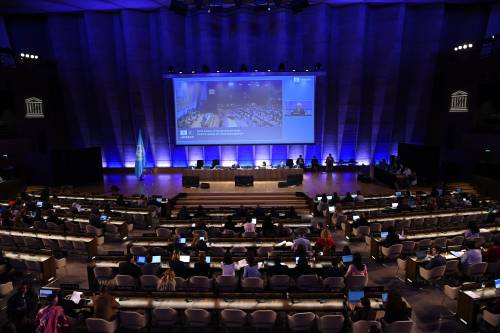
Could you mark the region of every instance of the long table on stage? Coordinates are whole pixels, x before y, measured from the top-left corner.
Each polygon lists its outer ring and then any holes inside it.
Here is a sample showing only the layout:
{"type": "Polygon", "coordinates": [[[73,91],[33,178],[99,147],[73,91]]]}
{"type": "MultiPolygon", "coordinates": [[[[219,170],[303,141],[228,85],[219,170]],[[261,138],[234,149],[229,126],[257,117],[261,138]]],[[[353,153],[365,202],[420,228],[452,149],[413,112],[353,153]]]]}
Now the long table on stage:
{"type": "Polygon", "coordinates": [[[237,169],[229,168],[220,168],[218,169],[185,169],[181,172],[183,176],[196,176],[202,181],[233,181],[235,176],[253,176],[256,181],[286,180],[289,175],[303,175],[303,169],[299,168],[276,168],[272,169],[256,168],[249,169],[241,168],[237,169]]]}

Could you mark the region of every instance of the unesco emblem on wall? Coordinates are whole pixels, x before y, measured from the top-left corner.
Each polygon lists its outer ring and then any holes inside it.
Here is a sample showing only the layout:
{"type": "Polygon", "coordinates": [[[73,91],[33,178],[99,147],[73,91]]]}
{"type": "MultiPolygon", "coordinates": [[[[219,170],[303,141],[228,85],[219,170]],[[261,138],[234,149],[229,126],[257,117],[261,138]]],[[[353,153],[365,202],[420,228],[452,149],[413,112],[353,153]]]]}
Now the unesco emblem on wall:
{"type": "Polygon", "coordinates": [[[468,93],[464,91],[459,90],[454,92],[451,95],[451,102],[449,112],[468,112],[468,93]]]}
{"type": "Polygon", "coordinates": [[[44,118],[43,109],[43,102],[41,99],[34,97],[25,98],[26,110],[25,118],[44,118]]]}

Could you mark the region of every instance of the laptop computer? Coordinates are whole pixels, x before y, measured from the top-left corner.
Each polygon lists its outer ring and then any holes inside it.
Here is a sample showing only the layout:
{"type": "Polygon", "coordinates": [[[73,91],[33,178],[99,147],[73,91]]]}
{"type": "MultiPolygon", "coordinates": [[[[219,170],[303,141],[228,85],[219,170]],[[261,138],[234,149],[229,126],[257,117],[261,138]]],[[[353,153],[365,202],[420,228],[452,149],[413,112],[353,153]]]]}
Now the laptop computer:
{"type": "Polygon", "coordinates": [[[190,261],[190,256],[188,255],[181,255],[180,257],[180,261],[185,263],[189,263],[190,261]]]}
{"type": "Polygon", "coordinates": [[[37,200],[36,205],[38,208],[42,208],[43,206],[43,201],[38,201],[37,200]]]}
{"type": "Polygon", "coordinates": [[[418,250],[417,252],[416,250],[416,255],[417,259],[422,259],[426,258],[427,254],[427,251],[425,250],[418,250]]]}
{"type": "Polygon", "coordinates": [[[185,237],[181,237],[179,240],[180,245],[181,244],[185,244],[186,242],[186,238],[185,237]]]}
{"type": "Polygon", "coordinates": [[[252,224],[256,224],[257,223],[257,219],[256,218],[252,218],[251,221],[252,224]]]}
{"type": "Polygon", "coordinates": [[[208,264],[212,263],[211,262],[211,256],[206,256],[205,258],[205,262],[208,264]]]}
{"type": "Polygon", "coordinates": [[[332,195],[328,195],[327,198],[327,200],[332,200],[333,198],[333,196],[332,195]]]}
{"type": "Polygon", "coordinates": [[[381,297],[382,298],[382,302],[386,303],[388,298],[388,292],[382,292],[381,297]]]}
{"type": "Polygon", "coordinates": [[[359,302],[364,296],[364,291],[360,290],[361,291],[349,290],[348,293],[348,301],[351,302],[359,302]]]}
{"type": "Polygon", "coordinates": [[[160,264],[161,262],[161,256],[159,255],[155,255],[153,256],[152,257],[152,261],[150,261],[154,264],[160,264]]]}
{"type": "Polygon", "coordinates": [[[460,251],[462,249],[462,245],[451,245],[453,246],[449,246],[447,247],[448,251],[460,251]]]}
{"type": "Polygon", "coordinates": [[[451,254],[456,257],[459,258],[464,255],[465,252],[461,251],[450,251],[451,254]]]}
{"type": "Polygon", "coordinates": [[[399,192],[395,192],[395,196],[398,197],[400,197],[402,194],[402,192],[398,191],[399,192]]]}
{"type": "Polygon", "coordinates": [[[136,256],[136,262],[141,265],[141,264],[145,264],[146,262],[146,257],[144,256],[136,256]]]}
{"type": "Polygon", "coordinates": [[[353,255],[343,255],[342,257],[342,261],[344,264],[349,263],[351,263],[353,260],[353,255]]]}
{"type": "Polygon", "coordinates": [[[388,232],[381,232],[381,239],[385,239],[388,235],[388,232]]]}
{"type": "Polygon", "coordinates": [[[100,220],[104,222],[108,220],[108,216],[104,214],[103,213],[100,217],[100,220]]]}
{"type": "Polygon", "coordinates": [[[500,289],[500,279],[496,279],[495,282],[495,287],[496,289],[500,289]]]}
{"type": "Polygon", "coordinates": [[[360,217],[359,215],[353,215],[352,219],[353,217],[353,221],[357,221],[360,217]]]}
{"type": "Polygon", "coordinates": [[[335,211],[335,206],[330,206],[329,209],[329,213],[334,213],[335,211]]]}
{"type": "Polygon", "coordinates": [[[398,203],[392,203],[391,206],[392,209],[397,209],[398,207],[398,203]]]}
{"type": "Polygon", "coordinates": [[[49,296],[50,295],[55,294],[57,291],[53,289],[47,288],[40,288],[39,293],[39,298],[42,300],[46,300],[49,296]]]}

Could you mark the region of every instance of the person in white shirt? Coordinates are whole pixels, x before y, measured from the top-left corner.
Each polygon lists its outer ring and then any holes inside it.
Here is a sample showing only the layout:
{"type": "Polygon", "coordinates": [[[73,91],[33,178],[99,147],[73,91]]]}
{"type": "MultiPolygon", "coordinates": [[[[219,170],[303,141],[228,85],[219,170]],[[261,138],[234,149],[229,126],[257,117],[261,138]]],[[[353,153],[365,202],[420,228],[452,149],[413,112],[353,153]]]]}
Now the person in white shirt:
{"type": "Polygon", "coordinates": [[[255,232],[256,228],[255,229],[256,224],[252,223],[251,220],[247,220],[244,224],[243,226],[244,228],[244,232],[255,232]]]}
{"type": "Polygon", "coordinates": [[[305,237],[305,232],[303,231],[301,231],[298,238],[294,240],[293,246],[292,249],[294,252],[298,250],[301,246],[302,247],[306,250],[304,251],[312,251],[311,242],[307,239],[305,237]]]}
{"type": "Polygon", "coordinates": [[[482,262],[482,254],[480,250],[476,248],[475,243],[474,241],[469,241],[466,246],[468,250],[464,253],[460,259],[462,269],[472,265],[477,264],[482,262]]]}

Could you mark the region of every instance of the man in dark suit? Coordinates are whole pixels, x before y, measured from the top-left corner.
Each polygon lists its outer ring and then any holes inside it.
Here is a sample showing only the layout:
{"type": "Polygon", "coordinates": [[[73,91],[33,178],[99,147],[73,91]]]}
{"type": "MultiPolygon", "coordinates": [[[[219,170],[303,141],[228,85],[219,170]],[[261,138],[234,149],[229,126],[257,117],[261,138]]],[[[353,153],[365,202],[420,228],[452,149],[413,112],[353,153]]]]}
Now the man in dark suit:
{"type": "Polygon", "coordinates": [[[142,274],[142,271],[140,267],[135,263],[135,259],[133,255],[129,255],[127,259],[127,261],[122,262],[119,264],[118,273],[120,275],[129,275],[135,278],[139,278],[142,274]]]}
{"type": "Polygon", "coordinates": [[[333,168],[334,160],[331,154],[329,154],[325,161],[326,165],[327,172],[332,172],[333,170],[333,168]]]}
{"type": "Polygon", "coordinates": [[[304,160],[302,156],[303,155],[299,155],[299,156],[296,161],[296,165],[300,168],[304,168],[304,160]]]}

